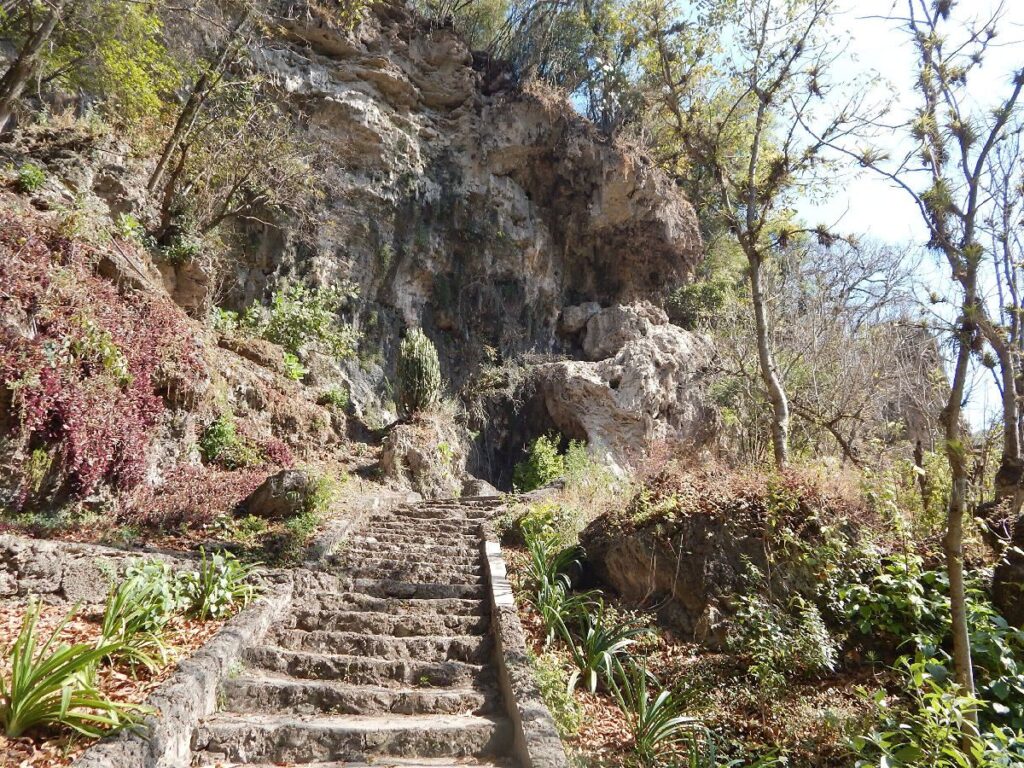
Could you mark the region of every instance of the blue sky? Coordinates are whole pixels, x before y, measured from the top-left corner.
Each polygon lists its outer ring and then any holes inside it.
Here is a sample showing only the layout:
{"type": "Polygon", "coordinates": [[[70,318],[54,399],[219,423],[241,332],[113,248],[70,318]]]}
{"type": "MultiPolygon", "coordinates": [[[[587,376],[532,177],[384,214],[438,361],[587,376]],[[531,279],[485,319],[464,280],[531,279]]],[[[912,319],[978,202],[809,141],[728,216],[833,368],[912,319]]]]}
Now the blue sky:
{"type": "MultiPolygon", "coordinates": [[[[918,211],[907,194],[875,174],[862,172],[836,186],[822,200],[806,201],[798,207],[811,224],[821,222],[836,225],[839,230],[867,235],[877,240],[893,243],[921,244],[928,238],[918,211]]],[[[913,105],[916,101],[913,90],[914,52],[905,32],[885,17],[906,12],[905,0],[845,0],[845,10],[840,19],[840,27],[850,43],[847,53],[836,68],[836,79],[845,79],[871,71],[880,74],[894,91],[897,105],[913,105]]],[[[997,42],[969,83],[972,96],[980,109],[995,105],[1007,91],[1010,74],[1024,64],[1024,0],[1007,0],[997,42]]],[[[998,408],[998,393],[988,373],[978,373],[975,378],[967,413],[974,426],[982,426],[987,414],[998,408]]],[[[993,0],[960,0],[954,12],[954,18],[962,19],[990,15],[999,4],[993,0]]],[[[926,256],[919,261],[918,271],[923,284],[945,281],[948,271],[926,256]]],[[[876,142],[898,154],[900,145],[899,133],[876,142]]]]}

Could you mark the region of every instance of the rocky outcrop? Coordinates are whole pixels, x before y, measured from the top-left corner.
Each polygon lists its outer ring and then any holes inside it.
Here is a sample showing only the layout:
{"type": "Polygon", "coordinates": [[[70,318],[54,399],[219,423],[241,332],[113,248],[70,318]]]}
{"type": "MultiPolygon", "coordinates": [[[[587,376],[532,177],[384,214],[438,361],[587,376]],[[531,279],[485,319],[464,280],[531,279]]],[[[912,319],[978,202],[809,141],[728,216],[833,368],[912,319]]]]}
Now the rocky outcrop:
{"type": "MultiPolygon", "coordinates": [[[[593,313],[578,332],[584,335],[582,344],[589,361],[570,360],[543,364],[536,368],[536,386],[552,422],[566,435],[587,440],[593,452],[623,467],[633,464],[653,442],[662,440],[698,449],[714,437],[718,415],[705,396],[704,386],[714,351],[707,339],[669,324],[665,313],[647,302],[626,306],[618,305],[593,313]]],[[[579,308],[569,308],[569,315],[579,314],[579,308]]]]}
{"type": "Polygon", "coordinates": [[[466,472],[468,441],[463,430],[447,415],[440,413],[426,413],[417,415],[407,422],[400,422],[392,426],[383,440],[380,462],[381,469],[388,479],[406,484],[427,499],[459,497],[464,484],[469,478],[466,472]]]}
{"type": "Polygon", "coordinates": [[[574,353],[568,339],[557,331],[563,307],[589,301],[608,305],[654,296],[683,281],[702,255],[695,213],[677,188],[643,155],[599,136],[566,99],[537,86],[492,92],[485,88],[467,47],[452,30],[419,19],[398,2],[382,2],[351,35],[329,27],[302,3],[283,4],[282,34],[257,51],[254,60],[277,82],[303,133],[318,150],[325,194],[314,233],[289,224],[277,229],[256,225],[245,235],[249,244],[227,289],[227,301],[237,309],[287,278],[327,285],[348,277],[360,285],[361,307],[357,320],[368,355],[339,373],[348,383],[357,412],[388,410],[384,381],[393,380],[397,340],[405,326],[422,326],[438,347],[443,375],[457,390],[495,350],[506,360],[522,353],[574,353]]]}
{"type": "Polygon", "coordinates": [[[584,532],[582,539],[587,552],[588,563],[600,580],[614,589],[630,605],[655,606],[660,620],[688,640],[694,640],[713,648],[722,647],[726,639],[726,617],[731,614],[728,604],[729,596],[739,591],[747,561],[763,569],[765,561],[763,539],[755,532],[743,532],[722,516],[692,515],[673,521],[670,532],[650,525],[627,533],[603,517],[584,532]]]}

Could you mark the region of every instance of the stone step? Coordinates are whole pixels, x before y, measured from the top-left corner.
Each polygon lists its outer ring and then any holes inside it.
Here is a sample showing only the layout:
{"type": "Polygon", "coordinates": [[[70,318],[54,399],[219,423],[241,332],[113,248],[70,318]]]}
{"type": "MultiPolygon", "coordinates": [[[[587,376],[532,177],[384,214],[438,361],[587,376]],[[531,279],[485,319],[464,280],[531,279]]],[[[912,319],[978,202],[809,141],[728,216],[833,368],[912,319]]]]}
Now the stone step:
{"type": "Polygon", "coordinates": [[[422,545],[413,549],[377,544],[376,545],[354,546],[343,548],[330,557],[332,562],[342,561],[346,558],[389,559],[400,559],[406,561],[420,563],[447,563],[463,565],[479,565],[482,561],[482,556],[477,547],[467,551],[463,548],[422,545]]]}
{"type": "Polygon", "coordinates": [[[217,757],[246,762],[259,761],[278,763],[324,760],[363,760],[379,756],[398,757],[491,756],[508,752],[512,743],[512,727],[507,719],[460,715],[409,716],[319,716],[296,720],[294,716],[273,714],[221,714],[204,721],[193,735],[193,750],[206,750],[204,758],[215,761],[217,757]]]}
{"type": "Polygon", "coordinates": [[[336,566],[339,570],[339,577],[351,579],[369,579],[424,583],[475,584],[481,582],[483,574],[482,566],[442,563],[428,563],[402,562],[381,558],[365,560],[342,557],[336,566]]]}
{"type": "Polygon", "coordinates": [[[465,506],[445,504],[419,504],[415,506],[404,506],[395,508],[390,514],[395,518],[417,520],[464,521],[468,523],[478,523],[488,518],[491,508],[475,506],[465,506]]]}
{"type": "Polygon", "coordinates": [[[343,540],[349,545],[355,544],[362,545],[390,545],[396,547],[414,548],[422,546],[440,545],[457,548],[463,551],[478,550],[480,538],[475,535],[454,534],[450,533],[436,534],[416,530],[414,526],[402,529],[386,530],[377,530],[365,529],[353,533],[343,540]]]}
{"type": "Polygon", "coordinates": [[[346,655],[316,653],[287,649],[270,645],[260,645],[247,650],[244,657],[250,666],[303,679],[343,680],[358,685],[389,685],[394,688],[399,684],[427,687],[469,687],[487,684],[493,674],[483,666],[459,661],[444,661],[436,662],[407,659],[385,659],[346,655]]]}
{"type": "Polygon", "coordinates": [[[469,616],[489,616],[491,606],[482,598],[451,598],[447,597],[431,598],[380,597],[359,592],[345,592],[321,591],[306,594],[295,605],[295,610],[316,609],[327,611],[354,611],[378,613],[385,613],[396,617],[469,616]]]}
{"type": "Polygon", "coordinates": [[[335,681],[298,679],[253,671],[225,681],[222,687],[222,699],[225,709],[239,713],[262,711],[270,713],[367,715],[388,713],[405,715],[428,714],[488,714],[500,710],[500,696],[493,690],[485,691],[469,688],[449,688],[445,689],[369,686],[354,686],[335,681]]]}
{"type": "Polygon", "coordinates": [[[408,517],[398,518],[391,515],[370,517],[361,524],[361,531],[372,531],[381,529],[390,530],[413,530],[419,532],[451,532],[475,536],[479,535],[480,524],[479,520],[468,520],[460,518],[448,519],[424,519],[418,518],[413,521],[408,517]]]}
{"type": "Polygon", "coordinates": [[[387,612],[293,610],[292,617],[295,628],[306,630],[330,630],[369,633],[383,636],[408,637],[431,635],[484,634],[488,631],[490,623],[488,616],[459,615],[443,611],[435,614],[401,614],[396,609],[388,610],[386,605],[380,607],[387,612]]]}
{"type": "Polygon", "coordinates": [[[482,664],[488,661],[491,649],[490,638],[485,636],[433,636],[403,637],[381,636],[356,632],[321,630],[283,629],[274,632],[270,640],[280,648],[333,655],[354,656],[393,660],[404,659],[433,662],[454,661],[482,664]]]}
{"type": "Polygon", "coordinates": [[[420,582],[362,577],[338,577],[339,592],[356,592],[375,597],[393,597],[411,599],[428,599],[451,598],[484,600],[487,588],[481,583],[461,584],[420,582]]]}

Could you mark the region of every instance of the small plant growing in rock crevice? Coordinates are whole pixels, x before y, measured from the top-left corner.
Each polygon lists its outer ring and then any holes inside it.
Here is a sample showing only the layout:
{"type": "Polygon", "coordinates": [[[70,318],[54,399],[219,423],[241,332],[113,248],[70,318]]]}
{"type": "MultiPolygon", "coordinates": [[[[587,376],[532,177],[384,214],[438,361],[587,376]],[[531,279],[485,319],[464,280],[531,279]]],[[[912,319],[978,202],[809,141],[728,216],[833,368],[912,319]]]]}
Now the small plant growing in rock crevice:
{"type": "Polygon", "coordinates": [[[438,402],[441,392],[441,377],[437,351],[434,345],[420,328],[412,328],[401,343],[397,367],[398,381],[398,404],[404,415],[411,415],[427,410],[438,402]]]}
{"type": "Polygon", "coordinates": [[[228,412],[223,412],[204,429],[198,443],[201,454],[205,462],[216,464],[230,470],[253,466],[260,463],[259,453],[238,434],[233,416],[228,412]]]}
{"type": "Polygon", "coordinates": [[[16,185],[19,191],[25,193],[33,193],[39,190],[46,182],[46,173],[44,169],[35,163],[27,162],[20,166],[17,172],[17,176],[16,185]]]}
{"type": "Polygon", "coordinates": [[[317,400],[318,404],[324,406],[330,406],[343,411],[348,407],[350,400],[350,394],[344,387],[331,387],[320,394],[317,400]]]}

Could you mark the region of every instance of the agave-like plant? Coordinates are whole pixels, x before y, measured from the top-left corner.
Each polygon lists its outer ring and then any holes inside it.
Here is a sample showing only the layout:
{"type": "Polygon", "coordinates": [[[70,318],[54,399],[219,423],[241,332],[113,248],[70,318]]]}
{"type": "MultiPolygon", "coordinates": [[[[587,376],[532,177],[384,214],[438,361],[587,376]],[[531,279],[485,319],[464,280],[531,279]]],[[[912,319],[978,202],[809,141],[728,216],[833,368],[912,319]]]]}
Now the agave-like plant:
{"type": "Polygon", "coordinates": [[[530,555],[528,575],[535,593],[539,593],[544,588],[560,585],[567,590],[571,587],[571,578],[569,574],[572,569],[579,566],[583,553],[582,547],[576,546],[556,549],[550,540],[540,532],[532,532],[527,538],[527,545],[530,555]]]}
{"type": "Polygon", "coordinates": [[[685,715],[683,701],[668,689],[662,688],[643,665],[631,665],[627,668],[617,664],[616,673],[609,678],[609,687],[620,708],[626,716],[638,763],[646,768],[669,765],[691,768],[710,768],[717,764],[717,752],[713,736],[699,720],[685,715]]]}
{"type": "Polygon", "coordinates": [[[113,702],[89,683],[98,661],[121,650],[118,643],[96,646],[88,644],[65,645],[58,642],[58,636],[74,615],[75,610],[70,611],[40,647],[36,632],[40,609],[36,602],[27,608],[20,631],[8,654],[9,672],[0,677],[0,726],[8,737],[15,738],[34,728],[49,728],[63,726],[89,737],[98,737],[109,731],[135,723],[142,708],[135,705],[113,702]]]}
{"type": "Polygon", "coordinates": [[[138,573],[127,578],[118,585],[112,588],[108,596],[102,623],[99,645],[117,645],[117,650],[106,657],[113,661],[126,661],[132,666],[141,665],[152,671],[167,660],[168,649],[163,639],[163,631],[169,618],[163,609],[163,597],[160,584],[138,573]]]}
{"type": "Polygon", "coordinates": [[[595,592],[571,593],[560,583],[544,586],[530,599],[542,619],[546,630],[545,647],[549,646],[559,635],[565,636],[568,632],[568,627],[579,622],[581,618],[594,610],[598,602],[595,592]]]}
{"type": "Polygon", "coordinates": [[[569,628],[564,622],[559,625],[576,667],[568,681],[568,691],[573,691],[582,676],[589,691],[596,692],[601,677],[607,682],[611,681],[615,673],[629,657],[629,648],[634,644],[636,635],[644,633],[646,629],[610,622],[603,603],[598,599],[595,610],[581,615],[578,636],[574,637],[569,628]]]}

